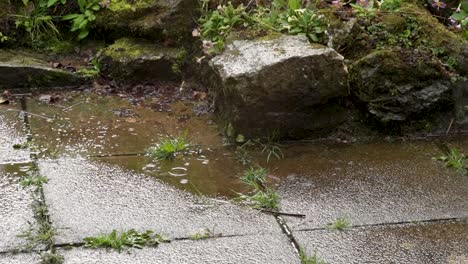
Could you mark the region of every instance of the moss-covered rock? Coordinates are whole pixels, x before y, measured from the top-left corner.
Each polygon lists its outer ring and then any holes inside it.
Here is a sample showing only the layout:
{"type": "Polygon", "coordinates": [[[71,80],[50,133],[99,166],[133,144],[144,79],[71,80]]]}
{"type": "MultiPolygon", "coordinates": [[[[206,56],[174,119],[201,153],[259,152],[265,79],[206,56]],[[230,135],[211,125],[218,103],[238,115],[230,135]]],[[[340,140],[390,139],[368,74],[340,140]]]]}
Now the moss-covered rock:
{"type": "Polygon", "coordinates": [[[183,64],[185,59],[185,51],[181,49],[164,47],[141,39],[135,39],[123,38],[118,40],[112,45],[106,48],[100,52],[99,57],[102,73],[109,76],[114,79],[118,80],[139,81],[171,80],[179,78],[180,73],[180,68],[183,64]]]}
{"type": "Polygon", "coordinates": [[[0,89],[30,88],[53,87],[63,87],[80,85],[86,83],[88,79],[73,73],[49,67],[46,58],[33,53],[16,51],[0,50],[0,89]]]}
{"type": "Polygon", "coordinates": [[[127,36],[143,37],[176,42],[190,37],[190,33],[194,26],[194,19],[198,3],[196,0],[112,0],[107,8],[98,13],[95,25],[98,29],[108,32],[111,36],[115,38],[127,36]]]}
{"type": "Polygon", "coordinates": [[[452,83],[449,75],[442,64],[430,54],[416,50],[380,50],[375,51],[351,65],[350,70],[350,81],[352,89],[352,93],[362,102],[366,104],[369,112],[382,121],[404,121],[413,116],[420,114],[429,112],[439,105],[445,103],[449,104],[452,87],[452,83]]]}

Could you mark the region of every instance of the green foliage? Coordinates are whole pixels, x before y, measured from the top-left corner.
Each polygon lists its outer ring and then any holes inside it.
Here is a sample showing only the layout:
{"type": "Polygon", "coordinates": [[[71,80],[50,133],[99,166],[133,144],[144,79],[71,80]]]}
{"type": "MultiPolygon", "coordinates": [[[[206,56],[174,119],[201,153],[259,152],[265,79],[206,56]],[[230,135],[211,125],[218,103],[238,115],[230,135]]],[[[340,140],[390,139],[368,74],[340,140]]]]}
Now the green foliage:
{"type": "Polygon", "coordinates": [[[280,210],[279,209],[280,197],[278,193],[276,191],[267,188],[267,189],[258,191],[254,194],[250,196],[247,197],[247,200],[251,202],[251,206],[255,208],[264,209],[280,210]]]}
{"type": "Polygon", "coordinates": [[[62,17],[62,20],[67,20],[71,21],[72,25],[70,31],[73,32],[78,32],[77,40],[81,40],[87,37],[89,33],[91,23],[96,20],[95,12],[99,11],[101,8],[99,4],[99,0],[77,0],[80,10],[81,14],[69,14],[62,17]]]}
{"type": "Polygon", "coordinates": [[[30,175],[26,177],[20,182],[20,184],[23,188],[24,187],[32,186],[41,187],[43,184],[48,182],[48,178],[44,176],[39,175],[33,176],[30,175]]]}
{"type": "Polygon", "coordinates": [[[357,17],[359,17],[370,20],[371,19],[373,19],[377,14],[378,9],[371,7],[369,8],[363,7],[357,4],[350,4],[353,8],[354,12],[355,12],[357,17]]]}
{"type": "Polygon", "coordinates": [[[312,256],[308,256],[306,252],[302,249],[301,249],[299,253],[300,253],[300,259],[302,264],[326,264],[326,262],[322,260],[322,259],[317,256],[316,251],[312,256]]]}
{"type": "Polygon", "coordinates": [[[43,41],[44,39],[55,38],[55,39],[60,37],[60,33],[54,22],[56,19],[52,16],[47,13],[48,9],[45,7],[39,7],[41,6],[33,8],[31,12],[24,12],[24,14],[20,14],[14,15],[15,19],[15,24],[17,29],[24,30],[27,34],[31,43],[33,45],[40,41],[43,41]]]}
{"type": "Polygon", "coordinates": [[[9,37],[5,35],[1,32],[0,33],[0,43],[1,43],[5,42],[9,40],[9,37]]]}
{"type": "Polygon", "coordinates": [[[103,234],[96,237],[88,237],[84,238],[85,243],[86,242],[85,246],[93,248],[111,248],[116,250],[120,252],[125,248],[141,248],[145,246],[155,246],[161,243],[169,241],[158,234],[154,234],[154,232],[150,230],[140,233],[132,229],[130,231],[124,232],[119,233],[115,230],[108,234],[103,234]]]}
{"type": "Polygon", "coordinates": [[[64,258],[63,256],[58,254],[55,252],[47,252],[41,254],[41,264],[61,264],[64,262],[64,258]]]}
{"type": "Polygon", "coordinates": [[[381,7],[381,10],[388,11],[393,11],[401,7],[402,0],[383,0],[380,7],[381,7]]]}
{"type": "Polygon", "coordinates": [[[327,224],[327,228],[334,230],[342,231],[348,229],[350,226],[350,221],[345,218],[337,218],[335,221],[327,224]]]}
{"type": "Polygon", "coordinates": [[[53,244],[53,241],[54,237],[57,233],[55,229],[47,222],[45,222],[41,224],[36,226],[32,226],[27,230],[18,236],[18,237],[24,238],[29,241],[28,245],[25,247],[29,248],[33,248],[40,244],[47,245],[53,244]]]}
{"type": "MultiPolygon", "coordinates": [[[[461,26],[465,28],[465,29],[468,28],[468,0],[461,0],[461,1],[458,8],[457,9],[451,16],[451,18],[459,22],[461,26]]],[[[466,35],[466,30],[465,33],[466,35]]]]}
{"type": "Polygon", "coordinates": [[[436,159],[444,162],[446,167],[455,169],[457,172],[463,175],[468,175],[468,169],[466,165],[465,166],[465,161],[468,157],[466,155],[455,148],[451,148],[447,154],[437,157],[436,159]]]}
{"type": "Polygon", "coordinates": [[[156,146],[152,147],[147,150],[148,155],[159,160],[172,160],[176,154],[181,153],[187,150],[190,146],[189,141],[184,137],[179,137],[177,138],[167,138],[160,141],[156,146]]]}
{"type": "Polygon", "coordinates": [[[264,188],[266,181],[267,172],[265,168],[257,168],[259,169],[250,168],[244,175],[241,179],[242,182],[255,189],[256,190],[260,190],[264,188]]]}
{"type": "Polygon", "coordinates": [[[221,50],[224,46],[226,38],[234,27],[241,25],[247,22],[246,21],[247,14],[245,8],[242,4],[235,8],[230,1],[227,5],[223,6],[219,6],[218,9],[208,13],[200,18],[199,22],[201,23],[201,34],[202,38],[206,39],[212,42],[215,50],[221,50]]]}
{"type": "Polygon", "coordinates": [[[293,35],[306,35],[311,42],[318,42],[320,35],[324,32],[323,21],[313,10],[305,8],[301,9],[301,0],[290,0],[286,2],[283,0],[274,0],[269,7],[265,7],[259,6],[252,10],[247,11],[242,4],[235,8],[230,1],[227,5],[219,6],[217,10],[208,11],[206,2],[204,2],[204,14],[199,21],[201,25],[201,37],[210,42],[213,46],[210,51],[219,51],[223,49],[227,37],[233,29],[241,27],[248,28],[251,30],[263,30],[286,33],[293,35]]]}

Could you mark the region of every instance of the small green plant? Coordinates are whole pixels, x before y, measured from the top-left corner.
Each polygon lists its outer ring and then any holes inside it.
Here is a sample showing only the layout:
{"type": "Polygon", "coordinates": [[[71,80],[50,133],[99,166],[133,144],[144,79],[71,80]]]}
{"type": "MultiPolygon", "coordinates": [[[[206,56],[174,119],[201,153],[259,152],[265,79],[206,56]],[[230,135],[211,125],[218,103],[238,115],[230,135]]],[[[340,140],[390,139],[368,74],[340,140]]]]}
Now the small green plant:
{"type": "MultiPolygon", "coordinates": [[[[282,27],[287,30],[287,33],[291,35],[304,35],[308,38],[310,42],[319,42],[319,36],[325,31],[322,25],[322,22],[318,15],[313,12],[315,11],[308,9],[290,9],[290,11],[285,13],[281,15],[282,27]]],[[[294,2],[295,0],[289,1],[294,2]]]]}
{"type": "Polygon", "coordinates": [[[349,228],[350,226],[350,221],[345,218],[337,218],[336,220],[332,222],[327,224],[327,228],[334,230],[343,231],[349,228]]]}
{"type": "Polygon", "coordinates": [[[44,176],[38,175],[29,175],[19,182],[22,187],[27,187],[32,186],[41,187],[43,184],[48,182],[48,178],[44,176]]]}
{"type": "Polygon", "coordinates": [[[261,168],[253,169],[255,168],[250,168],[244,175],[241,179],[242,182],[255,189],[256,190],[261,190],[265,188],[265,187],[267,172],[265,168],[261,168]]]}
{"type": "Polygon", "coordinates": [[[258,191],[254,194],[248,197],[247,200],[251,201],[251,206],[255,208],[262,209],[268,209],[275,210],[275,211],[279,210],[280,197],[278,193],[276,191],[267,188],[263,191],[258,191]]]}
{"type": "Polygon", "coordinates": [[[168,240],[150,230],[140,233],[132,229],[128,231],[119,233],[115,230],[108,234],[103,234],[96,237],[90,237],[84,238],[85,246],[93,248],[111,248],[116,250],[120,252],[125,248],[141,248],[145,246],[155,246],[159,244],[164,242],[168,242],[168,240]]]}
{"type": "Polygon", "coordinates": [[[177,138],[167,138],[160,141],[156,146],[152,147],[147,150],[148,155],[156,159],[161,160],[170,160],[174,159],[176,155],[185,151],[190,147],[190,143],[188,141],[185,137],[179,137],[177,138]]]}
{"type": "Polygon", "coordinates": [[[56,252],[54,251],[47,251],[49,252],[42,253],[41,256],[41,264],[62,264],[64,261],[64,257],[56,252]]]}
{"type": "Polygon", "coordinates": [[[89,65],[92,67],[82,68],[77,70],[77,73],[86,76],[93,77],[98,76],[101,71],[101,65],[99,61],[96,57],[94,57],[90,60],[89,65]]]}
{"type": "Polygon", "coordinates": [[[446,167],[455,169],[457,172],[463,175],[468,175],[468,172],[466,164],[465,166],[465,161],[468,157],[466,155],[455,148],[450,148],[448,153],[446,155],[442,155],[436,158],[436,159],[444,162],[446,167]]]}
{"type": "Polygon", "coordinates": [[[99,11],[101,8],[99,4],[100,0],[77,0],[79,8],[81,13],[79,14],[69,14],[62,17],[62,20],[71,21],[72,23],[70,31],[73,32],[78,32],[77,39],[81,40],[87,37],[89,33],[91,24],[96,18],[95,12],[99,11]]]}
{"type": "Polygon", "coordinates": [[[206,14],[201,17],[199,21],[201,25],[201,37],[209,41],[213,44],[212,51],[218,51],[224,49],[225,40],[233,28],[247,23],[246,17],[249,15],[246,12],[246,8],[241,4],[235,8],[230,1],[227,5],[218,6],[217,10],[211,11],[206,10],[206,14]]]}
{"type": "Polygon", "coordinates": [[[381,3],[381,7],[380,5],[381,10],[388,11],[393,11],[401,7],[402,0],[383,0],[381,3]]]}
{"type": "Polygon", "coordinates": [[[306,252],[302,249],[301,249],[299,253],[300,253],[300,259],[302,264],[326,264],[326,262],[317,256],[316,251],[312,256],[308,256],[306,252]]]}
{"type": "Polygon", "coordinates": [[[200,230],[195,233],[191,235],[189,235],[189,239],[192,240],[200,240],[217,237],[221,235],[222,234],[217,234],[215,233],[215,229],[214,227],[211,231],[209,228],[205,228],[204,230],[200,231],[200,230]]]}
{"type": "Polygon", "coordinates": [[[9,37],[5,35],[1,32],[0,33],[0,43],[3,43],[9,40],[9,37]]]}
{"type": "Polygon", "coordinates": [[[24,238],[30,242],[25,246],[28,248],[33,248],[40,244],[45,245],[49,245],[53,244],[55,235],[57,234],[57,231],[46,221],[45,220],[42,224],[35,226],[30,225],[30,228],[18,236],[19,237],[24,238]]]}
{"type": "Polygon", "coordinates": [[[27,34],[32,45],[37,45],[37,42],[52,38],[56,39],[60,37],[60,33],[54,22],[55,18],[47,13],[47,8],[41,7],[34,7],[31,12],[26,12],[23,14],[14,15],[16,28],[24,30],[27,34]]]}

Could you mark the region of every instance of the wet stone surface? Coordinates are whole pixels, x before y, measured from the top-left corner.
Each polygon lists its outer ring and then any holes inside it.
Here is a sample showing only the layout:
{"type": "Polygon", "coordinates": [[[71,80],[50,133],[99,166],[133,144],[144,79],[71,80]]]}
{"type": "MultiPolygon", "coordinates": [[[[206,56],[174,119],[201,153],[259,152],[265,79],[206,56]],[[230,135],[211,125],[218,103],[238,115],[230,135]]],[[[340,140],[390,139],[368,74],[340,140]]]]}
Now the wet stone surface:
{"type": "Polygon", "coordinates": [[[458,175],[451,170],[444,167],[442,163],[431,158],[441,154],[435,143],[415,142],[403,143],[381,143],[341,146],[314,146],[296,147],[293,152],[289,152],[287,158],[276,163],[272,169],[274,175],[287,178],[280,185],[279,192],[282,197],[281,206],[283,211],[306,214],[306,219],[287,218],[288,225],[295,230],[304,230],[324,227],[337,218],[346,218],[354,225],[401,222],[464,217],[468,217],[468,204],[465,199],[468,195],[468,177],[458,175]]]}
{"type": "Polygon", "coordinates": [[[39,167],[42,174],[48,176],[50,182],[44,186],[44,193],[48,204],[52,222],[59,231],[56,243],[63,243],[82,242],[82,238],[111,232],[113,229],[122,230],[136,229],[142,231],[149,229],[173,238],[186,238],[200,229],[215,228],[217,232],[223,235],[237,235],[271,233],[280,235],[281,231],[273,217],[250,209],[237,206],[227,202],[215,202],[205,199],[199,199],[194,196],[167,186],[154,178],[138,174],[127,172],[115,166],[106,165],[81,159],[64,158],[57,160],[39,160],[39,167]]]}
{"type": "MultiPolygon", "coordinates": [[[[0,164],[0,248],[0,252],[4,252],[18,249],[26,245],[27,241],[23,238],[19,238],[18,236],[28,229],[30,224],[34,224],[35,221],[32,209],[33,200],[30,192],[22,187],[18,184],[20,177],[25,175],[26,171],[30,168],[30,164],[16,164],[12,165],[0,164]]],[[[2,255],[0,255],[0,263],[2,263],[2,255]]]]}
{"type": "Polygon", "coordinates": [[[293,234],[307,252],[315,253],[327,263],[339,264],[386,263],[406,263],[419,264],[434,263],[459,264],[468,263],[468,222],[441,222],[437,223],[382,226],[359,228],[346,231],[319,230],[313,231],[298,231],[293,234]]]}
{"type": "Polygon", "coordinates": [[[140,250],[131,250],[129,254],[124,252],[120,254],[114,251],[103,250],[81,249],[76,248],[71,250],[65,250],[61,251],[65,258],[65,264],[83,264],[104,263],[115,264],[119,263],[164,264],[179,264],[220,263],[241,263],[249,264],[260,263],[283,264],[299,264],[300,262],[288,241],[285,237],[274,235],[255,235],[253,236],[247,236],[211,239],[196,241],[184,240],[186,241],[176,241],[166,244],[162,244],[155,248],[147,248],[140,250]]]}
{"type": "Polygon", "coordinates": [[[4,106],[0,105],[0,164],[11,163],[22,163],[30,161],[29,154],[29,150],[17,150],[12,147],[16,144],[22,144],[26,142],[26,138],[20,118],[18,110],[19,110],[19,107],[13,106],[4,106]]]}
{"type": "Polygon", "coordinates": [[[0,254],[0,264],[37,264],[41,263],[40,259],[38,255],[34,253],[22,253],[18,254],[0,254]]]}
{"type": "Polygon", "coordinates": [[[222,141],[214,124],[209,115],[197,116],[193,111],[193,103],[180,101],[169,106],[168,112],[158,112],[151,109],[151,105],[160,103],[149,99],[139,105],[133,105],[128,101],[115,96],[101,96],[91,93],[62,93],[60,102],[52,104],[33,98],[28,103],[28,110],[43,117],[31,116],[31,129],[36,142],[44,154],[56,156],[65,155],[77,156],[75,155],[90,156],[116,154],[144,153],[146,149],[155,144],[161,139],[169,136],[174,137],[185,135],[195,145],[213,148],[222,146],[222,141]]]}

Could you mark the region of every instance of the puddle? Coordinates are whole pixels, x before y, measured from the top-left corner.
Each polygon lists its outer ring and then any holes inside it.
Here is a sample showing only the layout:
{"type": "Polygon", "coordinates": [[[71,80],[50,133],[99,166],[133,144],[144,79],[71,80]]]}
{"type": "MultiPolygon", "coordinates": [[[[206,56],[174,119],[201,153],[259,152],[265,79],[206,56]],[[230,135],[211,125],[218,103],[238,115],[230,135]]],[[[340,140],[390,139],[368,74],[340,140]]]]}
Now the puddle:
{"type": "Polygon", "coordinates": [[[0,164],[0,174],[2,181],[0,181],[0,190],[4,184],[13,184],[18,182],[21,177],[28,175],[28,172],[32,170],[33,167],[31,163],[18,163],[14,164],[0,164]]]}
{"type": "MultiPolygon", "coordinates": [[[[28,101],[28,111],[35,114],[30,119],[34,141],[41,151],[42,156],[49,156],[81,155],[155,177],[178,188],[196,193],[234,197],[235,193],[247,191],[238,178],[248,168],[240,164],[233,148],[223,146],[223,139],[219,134],[210,114],[196,115],[193,110],[195,102],[183,101],[169,104],[166,112],[154,111],[156,102],[148,98],[140,105],[134,105],[128,100],[115,96],[101,96],[91,93],[77,93],[69,92],[60,94],[61,102],[52,105],[35,97],[28,101]],[[183,156],[173,161],[156,162],[143,155],[146,149],[165,137],[184,134],[202,150],[201,154],[183,156]]],[[[346,171],[361,170],[366,169],[364,173],[356,174],[362,181],[375,182],[374,173],[383,173],[391,185],[392,177],[403,183],[412,184],[416,177],[405,179],[408,169],[417,176],[417,180],[435,181],[438,177],[425,177],[426,174],[449,174],[453,173],[431,158],[441,154],[437,141],[419,141],[415,142],[352,144],[294,144],[284,147],[284,159],[278,160],[274,158],[267,164],[265,155],[258,153],[254,154],[253,163],[269,168],[268,179],[271,187],[279,186],[280,182],[292,175],[298,175],[309,178],[313,182],[329,185],[347,184],[346,171]],[[411,168],[405,168],[406,164],[412,164],[411,168]]],[[[468,140],[461,138],[450,142],[463,150],[468,151],[468,140]]]]}

